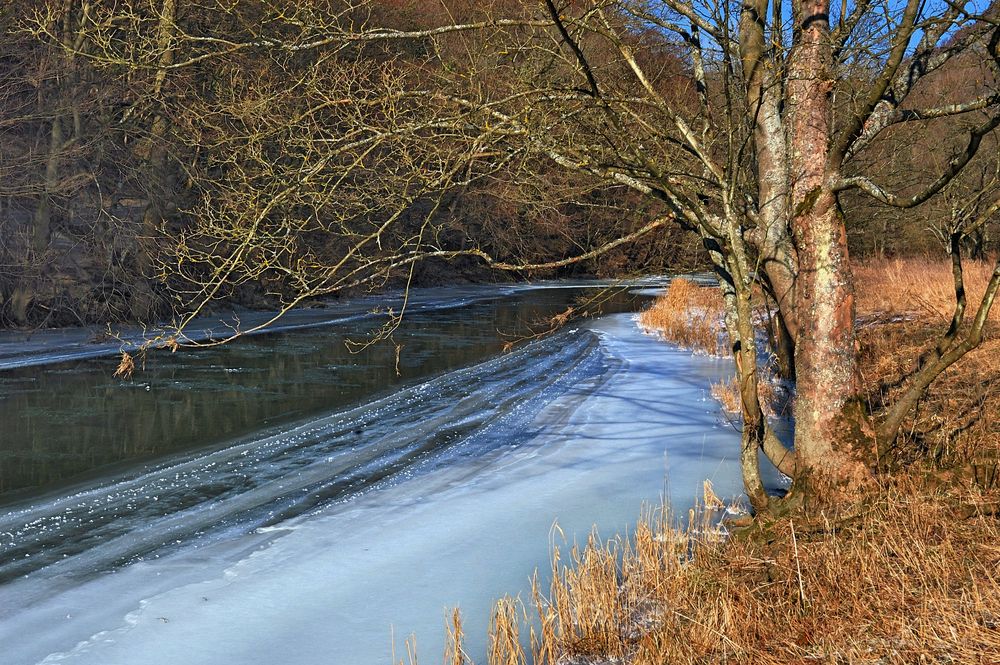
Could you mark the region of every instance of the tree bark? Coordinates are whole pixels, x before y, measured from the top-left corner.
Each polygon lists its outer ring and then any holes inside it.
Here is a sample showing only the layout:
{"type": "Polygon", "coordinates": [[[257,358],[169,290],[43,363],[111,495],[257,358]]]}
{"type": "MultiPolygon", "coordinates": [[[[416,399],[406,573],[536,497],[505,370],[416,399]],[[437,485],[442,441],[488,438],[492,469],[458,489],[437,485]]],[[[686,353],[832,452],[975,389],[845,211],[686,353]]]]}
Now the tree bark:
{"type": "Polygon", "coordinates": [[[771,346],[776,359],[779,373],[782,378],[789,381],[794,381],[796,377],[794,357],[795,351],[795,343],[788,328],[785,316],[779,308],[771,316],[769,333],[771,346]]]}
{"type": "Polygon", "coordinates": [[[790,56],[787,95],[790,123],[788,138],[791,174],[792,229],[798,251],[795,314],[797,333],[795,356],[797,384],[795,447],[808,474],[821,485],[853,486],[865,482],[871,474],[863,459],[866,454],[874,454],[874,432],[861,401],[854,332],[855,304],[845,225],[831,184],[837,179],[830,166],[833,79],[828,0],[801,0],[793,5],[797,38],[790,56]]]}
{"type": "Polygon", "coordinates": [[[749,289],[741,277],[743,270],[731,252],[725,257],[722,252],[709,249],[709,255],[717,272],[725,306],[725,323],[730,339],[740,387],[742,425],[740,462],[744,488],[753,508],[758,511],[767,510],[769,502],[760,474],[759,453],[765,439],[766,422],[760,408],[757,383],[756,358],[749,289]]]}
{"type": "MultiPolygon", "coordinates": [[[[756,0],[744,4],[740,24],[740,53],[746,84],[747,99],[753,120],[753,133],[757,172],[757,189],[758,217],[757,229],[753,239],[761,257],[761,267],[767,276],[780,310],[788,311],[794,308],[797,258],[791,240],[788,222],[789,186],[788,149],[782,112],[782,92],[781,77],[775,62],[767,53],[765,38],[765,19],[768,6],[768,0],[756,0]]],[[[790,318],[784,323],[793,343],[797,332],[797,322],[790,318]]]]}
{"type": "Polygon", "coordinates": [[[857,365],[854,328],[855,306],[844,225],[833,195],[827,192],[820,194],[810,210],[797,216],[794,221],[799,242],[799,334],[795,354],[797,393],[795,412],[795,445],[804,465],[815,476],[819,476],[834,484],[862,482],[871,474],[862,459],[874,453],[874,431],[868,419],[860,394],[860,377],[857,365]]]}

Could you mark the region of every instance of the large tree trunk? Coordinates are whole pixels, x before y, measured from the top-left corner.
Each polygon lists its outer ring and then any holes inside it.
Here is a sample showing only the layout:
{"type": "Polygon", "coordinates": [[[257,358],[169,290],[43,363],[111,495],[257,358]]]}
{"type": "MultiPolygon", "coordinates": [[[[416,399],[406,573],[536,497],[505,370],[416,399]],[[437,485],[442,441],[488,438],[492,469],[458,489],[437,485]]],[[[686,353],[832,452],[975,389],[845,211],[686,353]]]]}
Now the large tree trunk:
{"type": "Polygon", "coordinates": [[[867,417],[860,395],[860,377],[857,365],[854,326],[855,310],[853,289],[844,224],[833,195],[828,192],[820,192],[809,210],[805,210],[794,219],[799,243],[798,313],[799,331],[795,354],[797,396],[795,410],[795,445],[804,466],[810,470],[813,476],[834,484],[863,482],[870,474],[862,459],[875,452],[874,431],[867,417]]]}
{"type": "Polygon", "coordinates": [[[797,387],[795,443],[799,457],[811,478],[821,485],[853,485],[864,482],[871,475],[862,458],[875,449],[874,433],[861,402],[854,332],[855,302],[844,220],[830,185],[838,174],[829,168],[833,82],[828,0],[801,0],[794,5],[797,37],[790,59],[787,94],[790,122],[787,130],[791,171],[792,228],[798,251],[795,312],[797,332],[795,356],[797,387]]]}

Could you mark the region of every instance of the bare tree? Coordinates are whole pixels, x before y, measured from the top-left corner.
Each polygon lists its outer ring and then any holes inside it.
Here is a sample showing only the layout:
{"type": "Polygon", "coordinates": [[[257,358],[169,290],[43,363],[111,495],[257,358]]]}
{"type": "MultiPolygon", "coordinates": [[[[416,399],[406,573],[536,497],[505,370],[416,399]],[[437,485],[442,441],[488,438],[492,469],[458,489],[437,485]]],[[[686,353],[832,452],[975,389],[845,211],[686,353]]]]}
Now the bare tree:
{"type": "MultiPolygon", "coordinates": [[[[1000,55],[996,8],[977,13],[974,3],[800,0],[735,4],[722,0],[556,0],[441,3],[436,25],[410,26],[375,0],[330,1],[256,7],[250,23],[232,3],[219,3],[218,12],[232,20],[200,23],[197,31],[180,28],[169,45],[138,37],[119,16],[96,21],[93,40],[108,65],[170,73],[209,65],[236,94],[205,96],[211,103],[186,107],[192,151],[203,161],[196,227],[180,235],[174,262],[163,274],[189,274],[191,312],[236,282],[269,274],[292,293],[287,302],[378,279],[428,257],[478,256],[499,268],[524,269],[559,263],[514,265],[477,248],[449,249],[434,242],[434,222],[445,192],[504,168],[526,180],[541,161],[585,178],[609,192],[625,190],[647,201],[647,223],[625,239],[672,224],[698,235],[719,277],[743,400],[742,464],[747,492],[756,508],[770,505],[759,475],[760,450],[797,482],[821,495],[867,484],[880,452],[895,438],[902,420],[936,376],[980,343],[1000,279],[1000,263],[970,324],[965,317],[960,240],[952,243],[957,302],[952,325],[884,422],[873,422],[861,399],[855,335],[854,285],[841,200],[852,191],[897,209],[915,208],[941,194],[965,170],[1000,124],[1000,100],[995,93],[1000,55]],[[757,323],[750,300],[758,287],[775,303],[776,346],[797,386],[794,450],[781,445],[762,413],[758,396],[757,323]],[[937,126],[955,147],[939,170],[899,191],[884,183],[865,160],[895,128],[913,123],[937,126]],[[980,87],[929,107],[915,105],[921,88],[960,57],[976,59],[986,78],[980,87]],[[239,80],[241,57],[271,58],[291,76],[246,87],[239,80]]],[[[983,226],[975,220],[956,234],[983,226]]]]}
{"type": "Polygon", "coordinates": [[[54,40],[49,48],[30,38],[19,23],[27,12],[44,7],[40,0],[5,9],[0,17],[0,65],[3,69],[3,110],[0,114],[0,142],[4,148],[0,172],[0,195],[6,199],[2,260],[10,287],[4,314],[23,326],[29,323],[29,312],[36,303],[51,316],[66,315],[53,300],[66,290],[63,267],[73,263],[74,245],[85,225],[78,218],[81,211],[93,205],[100,162],[107,137],[94,131],[102,103],[115,91],[95,85],[87,58],[78,56],[87,52],[87,2],[64,2],[47,17],[47,29],[54,40]]]}

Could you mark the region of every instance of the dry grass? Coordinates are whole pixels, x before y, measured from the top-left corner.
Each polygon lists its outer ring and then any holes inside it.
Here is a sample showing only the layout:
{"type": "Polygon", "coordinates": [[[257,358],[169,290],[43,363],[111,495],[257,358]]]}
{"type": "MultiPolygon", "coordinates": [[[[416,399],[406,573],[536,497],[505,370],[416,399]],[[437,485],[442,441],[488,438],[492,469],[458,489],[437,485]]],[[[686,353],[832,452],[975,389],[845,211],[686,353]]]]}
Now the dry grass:
{"type": "Polygon", "coordinates": [[[721,380],[717,382],[713,382],[710,387],[710,393],[713,398],[720,403],[723,410],[729,414],[738,415],[742,413],[742,405],[739,382],[736,376],[732,376],[727,380],[721,380]]]}
{"type": "MultiPolygon", "coordinates": [[[[938,259],[920,258],[901,258],[865,261],[854,265],[858,311],[862,316],[888,313],[913,315],[943,322],[950,321],[955,301],[954,288],[950,260],[943,258],[938,259]]],[[[993,269],[993,262],[968,262],[965,263],[965,284],[968,295],[968,311],[974,312],[980,302],[993,269]]],[[[1000,322],[1000,308],[994,307],[989,320],[1000,322]]]]}
{"type": "MultiPolygon", "coordinates": [[[[548,597],[536,601],[544,629],[532,652],[534,665],[740,663],[757,665],[799,663],[934,663],[997,664],[1000,645],[1000,523],[995,517],[969,513],[967,506],[997,497],[968,496],[955,489],[931,495],[912,485],[882,487],[878,496],[848,515],[827,515],[759,524],[741,536],[723,541],[706,535],[704,528],[678,531],[658,515],[640,522],[633,537],[603,543],[593,538],[583,550],[573,550],[567,565],[561,565],[556,552],[554,581],[548,597]]],[[[523,657],[506,626],[519,610],[508,600],[498,610],[506,627],[497,631],[489,664],[514,665],[523,657]]]]}
{"type": "MultiPolygon", "coordinates": [[[[728,338],[724,325],[724,305],[718,289],[710,286],[702,286],[689,279],[675,278],[669,285],[667,291],[656,299],[651,307],[640,313],[639,324],[648,331],[654,331],[668,341],[688,349],[714,355],[728,355],[728,338]]],[[[759,395],[765,414],[774,416],[782,412],[787,401],[776,387],[777,379],[770,370],[760,373],[759,395]]],[[[741,414],[741,401],[738,381],[735,376],[730,379],[712,384],[710,392],[728,414],[741,414]]]]}
{"type": "Polygon", "coordinates": [[[520,643],[520,631],[521,621],[519,616],[523,609],[518,601],[508,598],[504,598],[497,602],[494,608],[490,627],[489,638],[488,665],[525,665],[526,657],[520,643]]]}
{"type": "MultiPolygon", "coordinates": [[[[859,329],[860,363],[871,410],[877,413],[895,400],[906,385],[906,378],[917,367],[920,358],[932,348],[949,323],[954,305],[953,285],[950,264],[944,259],[935,260],[914,258],[866,262],[856,266],[858,311],[867,323],[859,329]]],[[[930,388],[918,409],[904,428],[897,452],[905,462],[926,461],[938,466],[996,466],[1000,452],[1000,390],[1000,306],[995,304],[991,312],[983,344],[942,375],[930,388]]],[[[965,266],[969,319],[979,304],[993,264],[968,262],[965,266]]]]}
{"type": "Polygon", "coordinates": [[[444,660],[444,665],[466,665],[471,662],[468,657],[463,648],[464,634],[460,611],[456,608],[452,611],[451,621],[446,626],[447,635],[444,660]]]}
{"type": "MultiPolygon", "coordinates": [[[[770,372],[765,370],[758,373],[758,396],[763,412],[769,417],[776,417],[789,415],[791,402],[783,389],[779,388],[777,376],[770,372]]],[[[728,379],[710,384],[710,395],[718,401],[725,412],[731,414],[740,415],[742,411],[740,387],[738,378],[734,375],[728,379]]]]}
{"type": "Polygon", "coordinates": [[[651,307],[640,313],[639,324],[647,330],[656,332],[669,341],[683,347],[713,355],[723,355],[728,351],[722,324],[724,309],[722,298],[717,288],[701,286],[689,279],[675,278],[670,283],[666,292],[657,298],[651,307]]]}
{"type": "MultiPolygon", "coordinates": [[[[982,345],[946,371],[932,384],[915,412],[904,426],[897,452],[907,461],[921,460],[939,466],[958,466],[985,463],[996,465],[1000,455],[1000,350],[997,325],[993,323],[989,335],[982,345]]],[[[865,389],[872,411],[876,413],[892,404],[908,384],[906,379],[916,368],[922,355],[931,350],[944,329],[944,325],[915,320],[891,322],[862,328],[859,332],[860,358],[865,389]]]]}

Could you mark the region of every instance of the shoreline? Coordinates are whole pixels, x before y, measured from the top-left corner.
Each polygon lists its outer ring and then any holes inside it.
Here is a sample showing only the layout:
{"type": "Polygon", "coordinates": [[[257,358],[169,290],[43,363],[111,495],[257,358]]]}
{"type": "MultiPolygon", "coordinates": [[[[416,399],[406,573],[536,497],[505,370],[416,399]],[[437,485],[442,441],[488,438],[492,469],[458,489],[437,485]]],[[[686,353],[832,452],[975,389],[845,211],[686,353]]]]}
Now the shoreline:
{"type": "MultiPolygon", "coordinates": [[[[139,349],[143,343],[170,329],[166,323],[154,326],[127,325],[108,335],[109,327],[57,328],[28,331],[0,330],[0,371],[114,355],[139,349]]],[[[659,287],[666,284],[673,276],[651,276],[627,280],[552,280],[516,283],[482,284],[447,287],[450,294],[460,294],[444,300],[434,298],[440,287],[418,287],[410,290],[408,310],[417,312],[450,309],[485,300],[541,288],[630,288],[659,287]]],[[[372,309],[382,310],[403,301],[401,291],[328,302],[323,305],[291,310],[267,328],[241,335],[254,335],[287,332],[299,329],[320,327],[379,317],[372,309]]],[[[200,317],[185,334],[186,344],[206,341],[218,333],[228,334],[234,329],[253,327],[265,322],[278,312],[272,310],[235,310],[231,312],[200,317]]]]}

